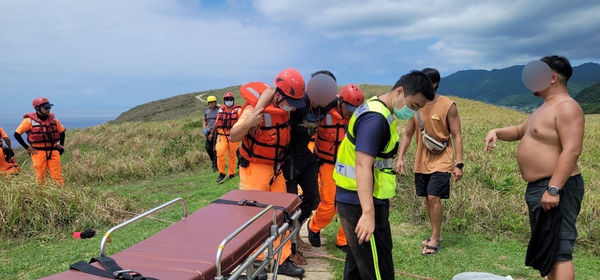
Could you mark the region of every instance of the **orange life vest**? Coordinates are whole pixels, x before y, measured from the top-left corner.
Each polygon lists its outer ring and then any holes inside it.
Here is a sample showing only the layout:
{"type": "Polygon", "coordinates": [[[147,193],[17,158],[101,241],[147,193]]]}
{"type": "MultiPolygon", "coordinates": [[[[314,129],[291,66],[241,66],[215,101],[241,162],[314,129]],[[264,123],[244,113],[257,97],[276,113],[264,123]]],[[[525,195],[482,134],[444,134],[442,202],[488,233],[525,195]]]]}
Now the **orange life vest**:
{"type": "Polygon", "coordinates": [[[57,122],[53,113],[49,114],[47,119],[43,121],[39,118],[35,112],[34,113],[30,113],[23,116],[25,118],[29,118],[31,121],[32,127],[27,133],[27,139],[30,145],[37,148],[42,147],[48,148],[52,148],[60,139],[60,135],[57,122]]]}
{"type": "MultiPolygon", "coordinates": [[[[284,160],[284,152],[290,141],[290,132],[289,113],[273,105],[268,105],[263,112],[263,121],[254,131],[250,131],[242,140],[242,143],[239,149],[240,156],[250,162],[273,164],[275,172],[279,171],[284,160]]],[[[249,105],[255,106],[261,93],[269,87],[261,82],[254,82],[242,86],[240,89],[241,96],[247,101],[243,108],[245,108],[249,105]]]]}
{"type": "Polygon", "coordinates": [[[238,120],[241,112],[241,106],[237,105],[233,105],[232,107],[227,107],[226,105],[222,105],[219,110],[218,113],[217,121],[216,125],[219,130],[218,134],[229,135],[229,131],[238,120]]]}
{"type": "Polygon", "coordinates": [[[315,152],[317,156],[321,161],[332,164],[335,164],[337,156],[338,149],[345,136],[348,120],[344,120],[343,118],[336,108],[332,108],[319,123],[317,130],[315,142],[315,152]]]}

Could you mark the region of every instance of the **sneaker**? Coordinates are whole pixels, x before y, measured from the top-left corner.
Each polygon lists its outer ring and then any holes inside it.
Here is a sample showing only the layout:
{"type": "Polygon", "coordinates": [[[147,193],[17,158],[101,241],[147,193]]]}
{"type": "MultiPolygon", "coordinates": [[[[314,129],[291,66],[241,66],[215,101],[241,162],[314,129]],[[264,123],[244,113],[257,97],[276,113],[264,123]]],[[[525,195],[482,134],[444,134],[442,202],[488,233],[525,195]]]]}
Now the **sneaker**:
{"type": "Polygon", "coordinates": [[[235,177],[235,174],[230,174],[232,175],[229,175],[230,180],[231,179],[235,177]]]}
{"type": "Polygon", "coordinates": [[[335,244],[336,247],[345,253],[347,253],[347,251],[348,245],[341,245],[335,244]]]}
{"type": "Polygon", "coordinates": [[[308,239],[310,243],[313,247],[320,247],[321,245],[320,235],[320,231],[315,233],[311,231],[309,226],[310,222],[308,224],[307,222],[308,239]]]}
{"type": "Polygon", "coordinates": [[[223,183],[226,177],[226,175],[222,173],[220,173],[218,178],[217,178],[216,182],[220,184],[221,183],[223,183]]]}
{"type": "Polygon", "coordinates": [[[287,276],[296,277],[302,277],[305,271],[304,268],[299,267],[288,258],[284,262],[284,263],[279,266],[278,270],[278,274],[287,275],[287,276]]]}

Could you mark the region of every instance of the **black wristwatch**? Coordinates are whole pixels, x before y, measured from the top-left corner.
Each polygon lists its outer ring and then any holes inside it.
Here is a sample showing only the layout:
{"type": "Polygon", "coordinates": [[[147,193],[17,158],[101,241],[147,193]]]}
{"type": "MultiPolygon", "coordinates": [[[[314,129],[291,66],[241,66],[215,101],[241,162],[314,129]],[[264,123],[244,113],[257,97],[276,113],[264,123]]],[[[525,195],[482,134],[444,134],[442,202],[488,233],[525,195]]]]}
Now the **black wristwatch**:
{"type": "Polygon", "coordinates": [[[454,166],[460,169],[463,169],[464,165],[464,163],[460,162],[462,163],[458,163],[454,166]]]}
{"type": "Polygon", "coordinates": [[[558,195],[560,191],[558,187],[556,186],[548,186],[547,189],[548,193],[553,196],[557,196],[558,195]]]}

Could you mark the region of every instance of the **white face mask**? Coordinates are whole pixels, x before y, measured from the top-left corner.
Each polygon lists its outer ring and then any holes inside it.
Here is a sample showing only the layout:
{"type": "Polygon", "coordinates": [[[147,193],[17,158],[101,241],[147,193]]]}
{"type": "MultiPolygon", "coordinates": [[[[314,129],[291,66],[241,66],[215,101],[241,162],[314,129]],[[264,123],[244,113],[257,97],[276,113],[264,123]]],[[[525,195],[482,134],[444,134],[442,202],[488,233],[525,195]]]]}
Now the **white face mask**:
{"type": "Polygon", "coordinates": [[[287,112],[290,112],[295,108],[287,104],[285,104],[281,106],[281,109],[287,112]]]}
{"type": "Polygon", "coordinates": [[[231,107],[234,103],[234,101],[225,101],[225,104],[227,107],[231,107]]]}

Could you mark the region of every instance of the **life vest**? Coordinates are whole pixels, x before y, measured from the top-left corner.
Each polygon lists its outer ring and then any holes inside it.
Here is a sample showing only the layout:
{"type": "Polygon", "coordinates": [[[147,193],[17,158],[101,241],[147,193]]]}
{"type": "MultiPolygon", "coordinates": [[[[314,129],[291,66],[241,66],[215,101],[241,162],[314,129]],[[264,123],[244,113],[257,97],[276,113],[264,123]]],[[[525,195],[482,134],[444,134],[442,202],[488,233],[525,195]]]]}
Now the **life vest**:
{"type": "Polygon", "coordinates": [[[332,108],[319,123],[315,139],[315,152],[320,161],[332,164],[334,164],[337,156],[339,146],[344,138],[348,121],[343,119],[343,118],[336,108],[332,108]]]}
{"type": "MultiPolygon", "coordinates": [[[[249,162],[273,164],[275,173],[280,172],[284,159],[284,153],[290,141],[290,132],[289,113],[273,105],[268,105],[263,112],[263,121],[254,131],[250,131],[242,140],[242,143],[239,149],[240,156],[249,162]]],[[[240,89],[241,96],[246,100],[246,104],[244,105],[242,111],[249,105],[255,106],[261,93],[269,87],[261,82],[254,82],[243,85],[240,89]]]]}
{"type": "Polygon", "coordinates": [[[229,135],[229,131],[237,121],[241,112],[241,106],[237,105],[233,105],[232,107],[227,107],[226,105],[222,105],[219,110],[217,120],[216,126],[220,129],[219,134],[229,135]]]}
{"type": "Polygon", "coordinates": [[[35,112],[34,113],[30,113],[23,116],[25,118],[29,118],[31,122],[32,127],[27,133],[27,139],[30,145],[34,147],[39,147],[52,148],[60,139],[60,135],[57,121],[53,113],[49,114],[47,119],[43,121],[39,118],[35,112]]]}
{"type": "Polygon", "coordinates": [[[357,108],[349,122],[346,136],[341,143],[334,169],[333,178],[337,186],[352,191],[357,191],[356,174],[356,141],[354,127],[355,121],[361,116],[367,113],[376,113],[380,114],[387,120],[390,136],[390,138],[384,149],[375,158],[373,166],[373,197],[380,199],[387,199],[391,198],[395,195],[396,183],[396,175],[394,171],[394,163],[393,159],[398,148],[399,140],[399,136],[396,127],[397,123],[391,111],[375,96],[362,105],[357,108]]]}

